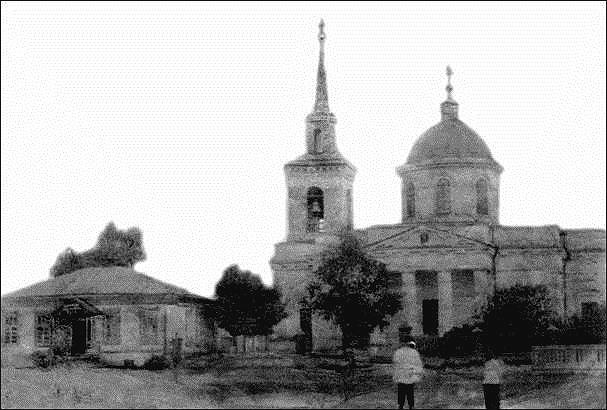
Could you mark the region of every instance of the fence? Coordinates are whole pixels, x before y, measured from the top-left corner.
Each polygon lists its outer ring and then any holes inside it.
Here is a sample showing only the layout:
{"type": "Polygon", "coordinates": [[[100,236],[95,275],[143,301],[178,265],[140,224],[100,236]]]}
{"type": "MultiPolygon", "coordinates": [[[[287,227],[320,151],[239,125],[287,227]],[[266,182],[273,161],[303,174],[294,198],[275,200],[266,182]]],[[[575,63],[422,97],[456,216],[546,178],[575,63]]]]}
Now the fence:
{"type": "Polygon", "coordinates": [[[540,346],[533,346],[532,355],[533,370],[540,372],[553,372],[557,373],[580,372],[591,372],[600,371],[605,372],[606,368],[606,346],[603,344],[595,344],[591,345],[562,345],[540,346]]]}

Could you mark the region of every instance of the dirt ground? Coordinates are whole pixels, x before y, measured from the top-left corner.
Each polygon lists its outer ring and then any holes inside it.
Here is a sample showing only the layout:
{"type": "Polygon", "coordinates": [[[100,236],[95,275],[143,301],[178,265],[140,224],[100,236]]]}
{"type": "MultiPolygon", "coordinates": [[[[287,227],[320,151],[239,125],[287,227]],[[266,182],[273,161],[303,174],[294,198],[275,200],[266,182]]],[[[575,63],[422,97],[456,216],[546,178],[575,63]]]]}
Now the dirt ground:
{"type": "MultiPolygon", "coordinates": [[[[180,369],[176,380],[174,370],[155,371],[98,367],[87,363],[62,364],[49,370],[30,368],[1,368],[1,408],[262,408],[396,408],[396,393],[389,376],[389,365],[376,365],[372,373],[364,374],[353,382],[349,400],[344,401],[343,380],[335,372],[288,366],[235,366],[228,363],[197,369],[180,369]]],[[[510,367],[502,388],[502,408],[606,408],[604,376],[575,375],[567,376],[538,376],[533,374],[527,366],[510,367]]],[[[483,402],[480,367],[463,369],[426,369],[423,379],[416,388],[416,408],[484,408],[483,402]]]]}

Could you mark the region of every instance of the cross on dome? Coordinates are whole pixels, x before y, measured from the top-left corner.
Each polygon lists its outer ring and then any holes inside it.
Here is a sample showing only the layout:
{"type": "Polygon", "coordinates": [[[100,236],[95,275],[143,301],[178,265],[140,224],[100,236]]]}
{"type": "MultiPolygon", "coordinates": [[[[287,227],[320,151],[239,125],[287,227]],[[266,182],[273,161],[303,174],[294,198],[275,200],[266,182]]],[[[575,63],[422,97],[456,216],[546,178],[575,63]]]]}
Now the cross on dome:
{"type": "Polygon", "coordinates": [[[446,90],[448,94],[448,99],[452,99],[452,95],[451,94],[453,90],[453,86],[451,84],[451,77],[453,74],[453,72],[450,66],[448,64],[446,68],[446,73],[448,78],[448,82],[446,88],[446,90]]]}
{"type": "Polygon", "coordinates": [[[326,35],[324,32],[324,28],[325,24],[323,19],[321,19],[319,25],[319,33],[318,37],[321,42],[325,40],[326,36],[326,35]]]}

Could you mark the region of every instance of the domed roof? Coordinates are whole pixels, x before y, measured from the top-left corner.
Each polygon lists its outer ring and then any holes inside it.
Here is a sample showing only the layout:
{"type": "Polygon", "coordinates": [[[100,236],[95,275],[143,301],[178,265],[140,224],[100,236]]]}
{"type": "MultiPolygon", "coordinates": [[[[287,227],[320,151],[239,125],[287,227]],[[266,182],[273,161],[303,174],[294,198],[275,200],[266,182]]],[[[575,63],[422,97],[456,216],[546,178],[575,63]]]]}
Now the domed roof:
{"type": "Polygon", "coordinates": [[[447,99],[440,105],[441,121],[430,128],[419,137],[413,146],[404,165],[399,168],[399,172],[407,169],[412,166],[441,164],[446,163],[472,163],[489,165],[501,172],[502,168],[493,158],[487,145],[478,134],[458,118],[458,104],[452,97],[451,76],[454,72],[447,66],[448,83],[446,87],[447,99]]]}
{"type": "Polygon", "coordinates": [[[444,118],[439,123],[431,127],[419,137],[413,146],[406,161],[407,164],[418,164],[431,162],[435,162],[467,160],[482,160],[494,162],[490,151],[487,145],[477,133],[460,120],[456,118],[444,118]]]}

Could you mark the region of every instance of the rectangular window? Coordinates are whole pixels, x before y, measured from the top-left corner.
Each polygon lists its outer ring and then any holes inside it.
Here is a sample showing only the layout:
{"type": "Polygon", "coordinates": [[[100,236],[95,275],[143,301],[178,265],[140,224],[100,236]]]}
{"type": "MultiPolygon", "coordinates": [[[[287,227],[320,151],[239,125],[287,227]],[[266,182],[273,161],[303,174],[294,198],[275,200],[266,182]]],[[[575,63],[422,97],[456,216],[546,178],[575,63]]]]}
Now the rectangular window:
{"type": "Polygon", "coordinates": [[[457,298],[464,297],[473,297],[475,294],[474,271],[470,270],[454,270],[452,273],[452,281],[453,297],[457,298]]]}
{"type": "Polygon", "coordinates": [[[139,320],[140,343],[144,345],[155,345],[160,343],[159,336],[158,322],[158,318],[159,308],[154,308],[150,309],[143,309],[138,312],[139,320]]]}
{"type": "Polygon", "coordinates": [[[18,344],[18,317],[17,312],[8,312],[4,317],[4,327],[3,344],[18,344]]]}
{"type": "Polygon", "coordinates": [[[109,345],[120,345],[121,341],[121,335],[120,337],[121,327],[121,314],[120,309],[110,310],[105,310],[106,314],[104,320],[104,344],[109,345]]]}
{"type": "Polygon", "coordinates": [[[52,331],[52,318],[48,315],[39,315],[36,317],[36,321],[35,338],[36,346],[41,347],[48,347],[51,345],[52,331]]]}

